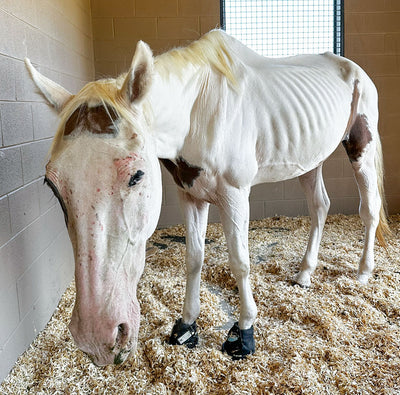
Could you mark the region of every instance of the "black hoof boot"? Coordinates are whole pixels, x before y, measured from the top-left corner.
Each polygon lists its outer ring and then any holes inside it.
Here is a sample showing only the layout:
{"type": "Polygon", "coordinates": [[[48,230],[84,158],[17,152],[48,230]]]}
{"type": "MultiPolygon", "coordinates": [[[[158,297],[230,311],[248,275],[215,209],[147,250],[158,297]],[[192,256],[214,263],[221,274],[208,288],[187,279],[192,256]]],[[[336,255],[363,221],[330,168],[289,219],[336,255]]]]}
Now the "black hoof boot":
{"type": "Polygon", "coordinates": [[[196,322],[190,325],[182,323],[182,319],[178,319],[180,320],[176,320],[175,324],[172,330],[169,340],[169,344],[174,345],[185,345],[189,348],[194,348],[198,343],[198,338],[196,322]]]}
{"type": "Polygon", "coordinates": [[[239,326],[237,321],[229,331],[227,340],[222,346],[222,351],[227,353],[228,355],[232,356],[233,360],[237,360],[246,358],[246,356],[255,352],[254,330],[253,325],[251,328],[244,330],[240,330],[239,326]]]}
{"type": "Polygon", "coordinates": [[[290,281],[291,286],[295,287],[296,286],[300,287],[300,288],[308,290],[309,288],[310,290],[310,286],[306,285],[304,285],[300,284],[293,280],[290,281]]]}

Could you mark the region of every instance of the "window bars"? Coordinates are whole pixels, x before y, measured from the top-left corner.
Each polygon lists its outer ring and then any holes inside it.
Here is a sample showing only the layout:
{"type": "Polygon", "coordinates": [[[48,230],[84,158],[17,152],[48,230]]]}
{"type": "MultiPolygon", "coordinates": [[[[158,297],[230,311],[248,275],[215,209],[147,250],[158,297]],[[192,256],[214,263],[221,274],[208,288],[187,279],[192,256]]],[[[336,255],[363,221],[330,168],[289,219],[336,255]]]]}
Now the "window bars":
{"type": "Polygon", "coordinates": [[[221,0],[221,26],[229,33],[257,52],[265,56],[273,57],[288,56],[303,53],[320,53],[328,51],[343,55],[343,27],[344,23],[343,16],[343,0],[221,0]]]}

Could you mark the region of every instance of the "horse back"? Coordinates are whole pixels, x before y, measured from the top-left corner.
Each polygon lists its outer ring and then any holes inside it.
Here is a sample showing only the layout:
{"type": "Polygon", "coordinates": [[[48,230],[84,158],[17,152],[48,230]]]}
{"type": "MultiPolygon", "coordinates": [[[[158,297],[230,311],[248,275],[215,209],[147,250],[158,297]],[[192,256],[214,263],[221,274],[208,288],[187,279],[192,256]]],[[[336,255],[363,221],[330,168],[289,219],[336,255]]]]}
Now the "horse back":
{"type": "Polygon", "coordinates": [[[261,57],[236,41],[232,41],[233,69],[237,84],[233,87],[218,73],[208,76],[207,83],[212,89],[205,89],[204,97],[196,104],[191,117],[191,129],[180,154],[204,170],[202,174],[217,174],[236,186],[278,181],[292,178],[308,172],[327,159],[343,140],[349,120],[355,81],[359,81],[359,87],[363,90],[360,106],[368,102],[369,112],[375,112],[374,86],[362,69],[348,59],[329,53],[317,55],[305,55],[276,59],[261,57]]]}

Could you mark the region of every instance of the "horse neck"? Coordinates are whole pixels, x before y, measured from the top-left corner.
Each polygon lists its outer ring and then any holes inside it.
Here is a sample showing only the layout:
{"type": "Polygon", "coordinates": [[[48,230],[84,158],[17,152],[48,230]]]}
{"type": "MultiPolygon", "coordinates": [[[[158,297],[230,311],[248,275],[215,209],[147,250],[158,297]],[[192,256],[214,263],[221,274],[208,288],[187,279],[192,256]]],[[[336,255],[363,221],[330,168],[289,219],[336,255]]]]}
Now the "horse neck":
{"type": "Polygon", "coordinates": [[[200,67],[189,65],[178,73],[170,72],[166,76],[156,72],[154,81],[150,95],[150,100],[153,116],[153,128],[157,154],[158,158],[175,159],[190,129],[190,119],[193,106],[199,94],[201,88],[203,73],[200,67]]]}

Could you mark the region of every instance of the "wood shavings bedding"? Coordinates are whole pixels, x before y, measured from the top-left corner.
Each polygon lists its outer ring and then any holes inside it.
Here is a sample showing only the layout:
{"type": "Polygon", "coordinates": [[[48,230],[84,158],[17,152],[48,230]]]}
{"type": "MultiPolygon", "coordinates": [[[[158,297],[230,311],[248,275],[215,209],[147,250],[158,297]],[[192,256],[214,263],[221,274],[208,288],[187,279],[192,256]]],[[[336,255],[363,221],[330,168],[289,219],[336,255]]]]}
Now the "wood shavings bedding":
{"type": "Polygon", "coordinates": [[[400,214],[390,219],[393,236],[389,241],[388,254],[382,247],[376,246],[376,269],[367,286],[362,286],[354,279],[364,237],[358,216],[328,216],[319,256],[319,262],[310,290],[290,285],[307,243],[309,218],[273,218],[250,222],[249,241],[254,293],[259,312],[255,325],[256,353],[244,361],[234,361],[220,352],[220,347],[237,315],[238,297],[236,286],[228,266],[226,246],[221,226],[215,223],[208,227],[201,293],[202,309],[198,322],[200,339],[199,346],[191,351],[185,347],[170,346],[166,342],[175,319],[180,317],[184,293],[184,228],[180,226],[156,231],[149,243],[152,253],[147,259],[146,268],[138,290],[142,316],[137,353],[121,366],[96,367],[74,345],[67,328],[74,302],[74,283],[68,288],[48,325],[19,359],[11,372],[0,386],[0,394],[161,394],[180,393],[203,394],[366,394],[400,394],[400,214]]]}

